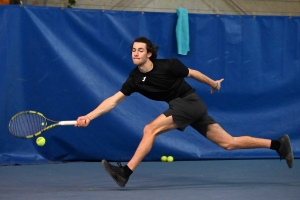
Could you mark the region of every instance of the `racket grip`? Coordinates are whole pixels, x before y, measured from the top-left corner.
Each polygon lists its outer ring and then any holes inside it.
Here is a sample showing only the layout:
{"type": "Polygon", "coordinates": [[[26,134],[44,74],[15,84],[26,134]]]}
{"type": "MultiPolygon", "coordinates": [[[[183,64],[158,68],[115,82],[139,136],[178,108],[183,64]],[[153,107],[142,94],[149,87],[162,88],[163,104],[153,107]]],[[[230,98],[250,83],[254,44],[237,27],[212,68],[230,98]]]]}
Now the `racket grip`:
{"type": "Polygon", "coordinates": [[[78,122],[76,121],[61,121],[57,124],[60,125],[65,126],[70,125],[74,125],[78,122]]]}

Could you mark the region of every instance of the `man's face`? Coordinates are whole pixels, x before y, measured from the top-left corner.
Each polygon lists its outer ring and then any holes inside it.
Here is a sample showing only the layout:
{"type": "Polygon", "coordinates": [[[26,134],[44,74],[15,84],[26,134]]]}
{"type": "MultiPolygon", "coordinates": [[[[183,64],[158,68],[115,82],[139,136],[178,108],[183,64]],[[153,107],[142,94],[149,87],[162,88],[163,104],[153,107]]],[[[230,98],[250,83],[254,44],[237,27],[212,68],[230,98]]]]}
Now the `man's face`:
{"type": "Polygon", "coordinates": [[[152,54],[151,53],[147,53],[146,44],[141,42],[134,42],[132,49],[132,59],[134,64],[138,66],[144,65],[149,58],[150,58],[152,54]]]}

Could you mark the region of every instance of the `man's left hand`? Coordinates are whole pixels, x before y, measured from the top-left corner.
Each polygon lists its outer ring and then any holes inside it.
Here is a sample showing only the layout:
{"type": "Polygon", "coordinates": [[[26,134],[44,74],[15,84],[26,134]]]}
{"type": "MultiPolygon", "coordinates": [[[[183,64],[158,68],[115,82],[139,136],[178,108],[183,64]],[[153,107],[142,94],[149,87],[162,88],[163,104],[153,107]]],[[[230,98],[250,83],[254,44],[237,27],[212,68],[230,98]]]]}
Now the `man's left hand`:
{"type": "Polygon", "coordinates": [[[220,92],[219,91],[221,87],[221,82],[225,79],[223,78],[219,80],[216,80],[215,82],[215,86],[211,88],[211,93],[212,95],[214,91],[220,92]]]}

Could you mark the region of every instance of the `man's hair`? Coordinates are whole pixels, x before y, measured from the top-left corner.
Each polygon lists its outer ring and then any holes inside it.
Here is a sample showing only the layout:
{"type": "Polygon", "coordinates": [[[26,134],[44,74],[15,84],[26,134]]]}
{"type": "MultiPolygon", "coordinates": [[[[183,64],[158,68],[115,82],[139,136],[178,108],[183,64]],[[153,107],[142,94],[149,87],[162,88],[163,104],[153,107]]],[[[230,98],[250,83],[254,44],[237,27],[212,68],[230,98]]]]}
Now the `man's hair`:
{"type": "Polygon", "coordinates": [[[148,38],[144,37],[140,37],[136,38],[133,42],[131,46],[131,50],[133,47],[134,42],[138,42],[145,43],[146,45],[147,53],[151,52],[152,54],[152,56],[150,58],[151,61],[153,61],[157,59],[157,52],[159,48],[159,47],[153,44],[148,38]]]}

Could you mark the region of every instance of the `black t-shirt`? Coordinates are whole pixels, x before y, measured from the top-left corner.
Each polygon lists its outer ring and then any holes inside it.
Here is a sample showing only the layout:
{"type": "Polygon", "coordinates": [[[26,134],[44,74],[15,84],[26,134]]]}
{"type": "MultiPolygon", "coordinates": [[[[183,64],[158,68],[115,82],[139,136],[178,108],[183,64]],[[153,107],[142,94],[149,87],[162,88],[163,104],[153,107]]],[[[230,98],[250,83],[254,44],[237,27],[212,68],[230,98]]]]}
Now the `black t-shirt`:
{"type": "Polygon", "coordinates": [[[126,96],[130,96],[133,92],[137,92],[141,94],[150,99],[160,101],[164,101],[168,102],[178,97],[183,97],[195,91],[183,78],[188,76],[189,71],[187,67],[181,62],[177,58],[173,59],[159,59],[153,62],[153,69],[147,73],[143,73],[139,71],[138,67],[137,67],[131,71],[130,75],[123,85],[120,91],[126,96]]]}

